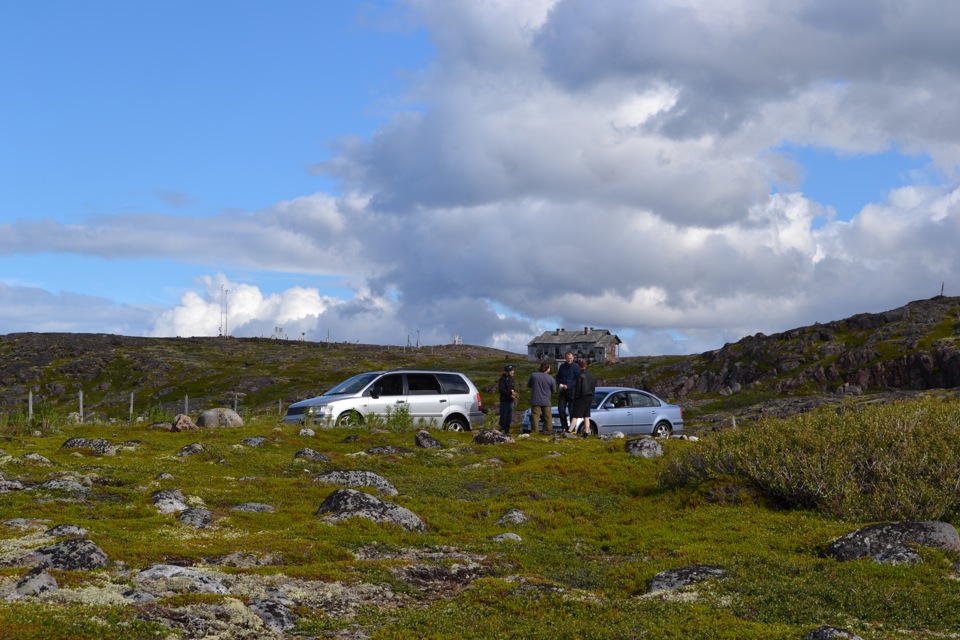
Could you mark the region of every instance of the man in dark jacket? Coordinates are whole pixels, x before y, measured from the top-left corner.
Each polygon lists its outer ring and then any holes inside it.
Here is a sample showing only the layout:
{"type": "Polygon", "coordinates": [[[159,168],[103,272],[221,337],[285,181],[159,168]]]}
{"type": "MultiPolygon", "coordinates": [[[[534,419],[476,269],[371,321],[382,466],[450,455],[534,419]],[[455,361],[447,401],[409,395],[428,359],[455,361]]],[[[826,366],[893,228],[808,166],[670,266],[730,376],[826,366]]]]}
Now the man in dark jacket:
{"type": "Polygon", "coordinates": [[[572,407],[576,385],[580,372],[579,366],[574,361],[574,356],[572,352],[568,351],[565,355],[565,362],[560,364],[556,375],[556,379],[558,391],[558,410],[560,417],[561,427],[563,431],[567,431],[569,422],[569,413],[572,407]]]}
{"type": "Polygon", "coordinates": [[[514,369],[513,365],[507,365],[498,382],[498,390],[500,398],[500,409],[499,426],[501,431],[505,434],[509,434],[513,411],[513,405],[514,401],[518,396],[515,386],[514,369]]]}
{"type": "Polygon", "coordinates": [[[583,438],[590,434],[590,419],[592,402],[596,387],[596,379],[588,370],[588,362],[584,359],[580,359],[578,363],[580,372],[576,387],[572,412],[572,424],[569,432],[576,433],[578,430],[578,426],[582,423],[583,438]]]}

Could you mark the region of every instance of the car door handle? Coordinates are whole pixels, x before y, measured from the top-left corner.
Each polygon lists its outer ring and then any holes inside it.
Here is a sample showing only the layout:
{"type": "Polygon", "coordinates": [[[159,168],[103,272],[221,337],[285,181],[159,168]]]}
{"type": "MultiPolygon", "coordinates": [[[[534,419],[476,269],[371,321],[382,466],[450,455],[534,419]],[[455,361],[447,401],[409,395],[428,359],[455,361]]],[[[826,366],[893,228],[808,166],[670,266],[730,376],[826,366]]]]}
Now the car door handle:
{"type": "Polygon", "coordinates": [[[404,400],[398,400],[397,399],[396,404],[404,404],[407,402],[404,400]]]}

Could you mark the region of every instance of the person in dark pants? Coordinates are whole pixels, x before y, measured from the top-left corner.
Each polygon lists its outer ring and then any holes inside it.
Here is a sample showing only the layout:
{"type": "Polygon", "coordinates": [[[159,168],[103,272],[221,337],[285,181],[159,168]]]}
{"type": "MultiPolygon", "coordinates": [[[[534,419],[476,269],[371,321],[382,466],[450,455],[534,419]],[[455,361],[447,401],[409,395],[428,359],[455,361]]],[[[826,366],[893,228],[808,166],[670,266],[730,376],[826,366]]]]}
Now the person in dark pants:
{"type": "Polygon", "coordinates": [[[596,379],[588,370],[588,363],[584,358],[578,361],[580,373],[576,386],[575,395],[573,403],[571,433],[576,433],[582,422],[582,435],[585,439],[590,433],[590,412],[596,387],[596,379]]]}
{"type": "Polygon", "coordinates": [[[500,407],[499,428],[505,434],[509,434],[512,418],[514,401],[519,396],[516,390],[514,377],[515,373],[513,365],[507,365],[498,382],[498,389],[500,400],[500,407]]]}
{"type": "Polygon", "coordinates": [[[572,352],[568,351],[565,355],[565,362],[560,364],[556,375],[556,379],[558,391],[558,409],[562,430],[567,432],[569,423],[569,413],[572,408],[577,379],[579,378],[580,371],[579,367],[574,361],[574,356],[572,352]]]}
{"type": "Polygon", "coordinates": [[[553,422],[551,413],[552,395],[556,388],[555,379],[549,375],[550,363],[542,363],[538,372],[532,373],[526,385],[531,389],[531,414],[530,429],[535,433],[539,428],[542,435],[552,435],[553,429],[553,422]],[[543,426],[539,427],[542,419],[543,426]]]}

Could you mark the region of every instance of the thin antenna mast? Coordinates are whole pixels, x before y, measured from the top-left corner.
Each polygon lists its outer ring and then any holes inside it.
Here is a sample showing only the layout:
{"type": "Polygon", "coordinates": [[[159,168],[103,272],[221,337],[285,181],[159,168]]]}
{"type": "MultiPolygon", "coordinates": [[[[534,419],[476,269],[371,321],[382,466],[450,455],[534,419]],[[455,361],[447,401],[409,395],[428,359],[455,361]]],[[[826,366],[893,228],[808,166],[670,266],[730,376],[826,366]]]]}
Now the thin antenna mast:
{"type": "Polygon", "coordinates": [[[228,296],[229,290],[223,285],[221,285],[221,336],[225,337],[229,335],[228,322],[228,296]]]}

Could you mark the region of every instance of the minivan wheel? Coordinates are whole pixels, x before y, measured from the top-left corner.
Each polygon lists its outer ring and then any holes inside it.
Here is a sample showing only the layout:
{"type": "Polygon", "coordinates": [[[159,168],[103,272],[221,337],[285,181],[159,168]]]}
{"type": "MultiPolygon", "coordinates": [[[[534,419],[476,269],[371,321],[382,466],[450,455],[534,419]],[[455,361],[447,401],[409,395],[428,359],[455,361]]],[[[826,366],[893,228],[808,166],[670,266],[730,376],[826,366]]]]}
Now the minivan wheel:
{"type": "Polygon", "coordinates": [[[469,427],[464,419],[458,416],[455,416],[448,419],[445,424],[445,428],[447,431],[460,432],[468,431],[469,427]]]}
{"type": "Polygon", "coordinates": [[[656,438],[666,438],[670,436],[672,430],[668,422],[659,422],[655,427],[652,435],[656,438]]]}
{"type": "Polygon", "coordinates": [[[355,427],[363,424],[363,420],[361,415],[354,411],[347,411],[338,416],[335,424],[339,427],[355,427]]]}

